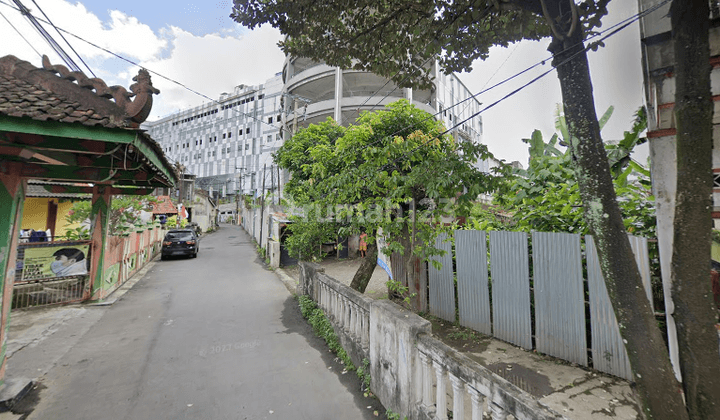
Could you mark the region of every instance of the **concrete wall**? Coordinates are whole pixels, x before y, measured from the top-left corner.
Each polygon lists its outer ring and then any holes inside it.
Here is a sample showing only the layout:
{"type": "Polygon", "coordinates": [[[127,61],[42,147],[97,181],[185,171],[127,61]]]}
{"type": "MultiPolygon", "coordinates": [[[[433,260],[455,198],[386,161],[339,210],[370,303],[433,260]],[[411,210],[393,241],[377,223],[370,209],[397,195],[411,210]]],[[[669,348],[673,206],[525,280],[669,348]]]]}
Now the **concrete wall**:
{"type": "Polygon", "coordinates": [[[275,210],[275,206],[269,205],[262,209],[259,207],[253,207],[250,210],[241,205],[240,212],[242,218],[241,223],[243,227],[263,249],[268,249],[269,240],[275,238],[273,232],[274,226],[272,214],[275,210]]]}
{"type": "Polygon", "coordinates": [[[274,268],[280,268],[280,243],[274,240],[269,240],[266,254],[270,261],[270,266],[274,268]]]}
{"type": "Polygon", "coordinates": [[[310,295],[330,320],[343,346],[357,367],[365,357],[370,360],[371,390],[386,408],[412,420],[447,419],[447,409],[453,410],[453,419],[477,419],[486,404],[494,419],[503,419],[510,415],[517,419],[551,420],[564,417],[541,405],[534,397],[432,337],[430,322],[386,300],[372,300],[324,274],[324,269],[317,264],[300,262],[300,281],[297,288],[298,295],[310,295]],[[463,410],[466,404],[472,404],[472,410],[463,410]]]}
{"type": "Polygon", "coordinates": [[[430,322],[388,301],[372,301],[370,313],[370,348],[371,388],[386,408],[396,412],[411,415],[417,406],[414,389],[414,374],[418,366],[419,357],[416,345],[417,336],[421,333],[431,334],[431,326],[430,322]]]}
{"type": "Polygon", "coordinates": [[[215,208],[211,203],[208,198],[199,194],[195,194],[192,206],[192,221],[198,224],[204,233],[205,232],[214,225],[215,215],[215,208]]]}

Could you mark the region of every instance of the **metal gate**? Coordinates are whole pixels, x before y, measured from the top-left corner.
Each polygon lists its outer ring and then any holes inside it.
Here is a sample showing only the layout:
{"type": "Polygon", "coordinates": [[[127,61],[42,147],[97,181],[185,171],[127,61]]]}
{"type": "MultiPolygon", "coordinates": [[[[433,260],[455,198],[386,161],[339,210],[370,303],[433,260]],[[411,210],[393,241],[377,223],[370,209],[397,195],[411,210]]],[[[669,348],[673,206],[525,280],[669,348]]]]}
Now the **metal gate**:
{"type": "Polygon", "coordinates": [[[88,272],[89,250],[90,241],[70,241],[66,242],[43,242],[23,243],[19,244],[16,268],[16,273],[13,285],[12,309],[78,302],[84,300],[89,294],[88,272]],[[62,262],[66,263],[64,267],[57,267],[62,262]]]}

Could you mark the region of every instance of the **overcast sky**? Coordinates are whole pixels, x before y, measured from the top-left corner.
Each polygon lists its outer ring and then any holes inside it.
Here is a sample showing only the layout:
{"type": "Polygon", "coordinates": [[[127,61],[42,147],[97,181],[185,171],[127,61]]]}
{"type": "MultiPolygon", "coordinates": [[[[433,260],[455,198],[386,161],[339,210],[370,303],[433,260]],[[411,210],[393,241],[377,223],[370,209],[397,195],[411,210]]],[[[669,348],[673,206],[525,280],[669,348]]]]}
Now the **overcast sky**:
{"type": "MultiPolygon", "coordinates": [[[[114,5],[106,0],[67,1],[63,0],[34,0],[55,25],[214,99],[240,84],[259,84],[282,70],[283,56],[276,44],[280,38],[279,32],[267,26],[250,32],[229,19],[232,1],[201,2],[123,0],[114,5]]],[[[589,54],[597,110],[600,115],[612,104],[616,111],[603,131],[604,139],[619,139],[631,126],[634,113],[643,102],[639,31],[636,23],[607,40],[605,47],[589,54]]],[[[534,129],[540,129],[547,140],[554,131],[555,105],[561,102],[557,73],[553,72],[483,114],[484,130],[483,141],[499,159],[527,163],[527,146],[520,140],[529,136],[534,129]]],[[[459,76],[474,94],[550,56],[546,50],[549,40],[524,42],[492,50],[489,60],[476,62],[472,71],[459,76]]],[[[7,0],[0,2],[0,57],[11,54],[41,66],[39,53],[48,55],[53,65],[63,63],[20,13],[4,4],[7,0]]],[[[94,72],[108,84],[129,87],[138,68],[71,36],[64,35],[94,72]]],[[[155,99],[150,121],[177,111],[201,104],[208,100],[154,74],[152,83],[162,92],[155,99]]],[[[485,104],[490,104],[549,68],[549,60],[535,71],[478,97],[485,104]]],[[[604,20],[603,29],[637,13],[637,2],[632,0],[610,2],[610,13],[604,20]]],[[[22,0],[35,16],[43,16],[32,0],[22,0]]],[[[52,28],[46,28],[57,41],[63,42],[52,28]]]]}

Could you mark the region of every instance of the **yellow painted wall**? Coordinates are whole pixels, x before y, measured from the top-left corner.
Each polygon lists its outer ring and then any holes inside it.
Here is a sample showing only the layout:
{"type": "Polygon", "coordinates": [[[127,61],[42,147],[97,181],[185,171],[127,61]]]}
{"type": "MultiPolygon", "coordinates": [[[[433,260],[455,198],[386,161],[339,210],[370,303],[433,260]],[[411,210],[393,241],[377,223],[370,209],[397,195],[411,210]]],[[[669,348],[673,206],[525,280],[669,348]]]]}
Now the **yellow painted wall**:
{"type": "Polygon", "coordinates": [[[82,224],[78,223],[68,224],[65,218],[67,214],[73,206],[73,202],[69,201],[58,203],[58,206],[56,222],[56,236],[63,236],[67,230],[73,229],[80,226],[82,224]]]}
{"type": "Polygon", "coordinates": [[[47,212],[47,208],[48,198],[29,197],[25,199],[23,211],[23,217],[21,227],[23,229],[46,230],[47,212]]]}
{"type": "MultiPolygon", "coordinates": [[[[23,212],[23,218],[21,228],[23,229],[46,230],[47,212],[49,198],[30,197],[25,200],[23,212]]],[[[78,223],[72,224],[68,224],[65,218],[67,214],[74,204],[70,201],[59,202],[55,199],[58,205],[55,229],[55,237],[63,236],[67,230],[75,228],[81,225],[78,223]]]]}

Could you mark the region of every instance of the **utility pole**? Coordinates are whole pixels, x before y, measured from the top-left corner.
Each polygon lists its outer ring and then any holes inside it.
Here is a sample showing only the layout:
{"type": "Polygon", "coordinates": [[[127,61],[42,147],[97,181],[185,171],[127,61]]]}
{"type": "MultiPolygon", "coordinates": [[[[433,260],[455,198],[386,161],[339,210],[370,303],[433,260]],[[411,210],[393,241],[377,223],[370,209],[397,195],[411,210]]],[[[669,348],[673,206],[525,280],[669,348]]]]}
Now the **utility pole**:
{"type": "Polygon", "coordinates": [[[262,198],[261,202],[260,223],[260,227],[259,244],[262,249],[262,240],[263,224],[263,220],[265,201],[264,194],[265,196],[265,182],[266,176],[265,178],[266,170],[266,164],[264,164],[263,167],[263,180],[261,194],[262,198]]]}
{"type": "Polygon", "coordinates": [[[298,100],[297,98],[293,98],[294,100],[294,110],[293,129],[293,135],[296,133],[297,129],[297,116],[298,104],[298,100]]]}
{"type": "Polygon", "coordinates": [[[272,203],[274,206],[275,202],[274,192],[275,188],[275,172],[271,164],[271,189],[273,192],[273,198],[272,203]]]}

